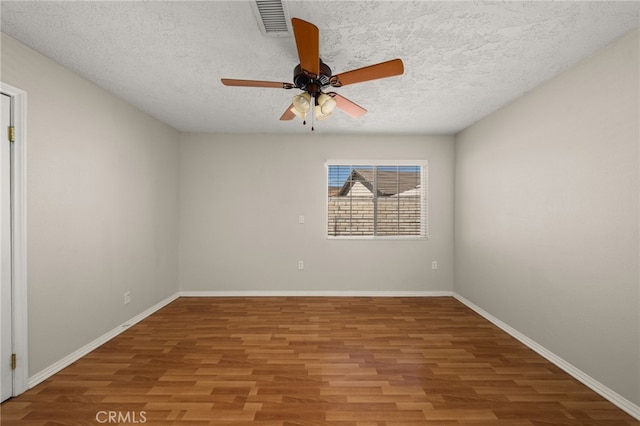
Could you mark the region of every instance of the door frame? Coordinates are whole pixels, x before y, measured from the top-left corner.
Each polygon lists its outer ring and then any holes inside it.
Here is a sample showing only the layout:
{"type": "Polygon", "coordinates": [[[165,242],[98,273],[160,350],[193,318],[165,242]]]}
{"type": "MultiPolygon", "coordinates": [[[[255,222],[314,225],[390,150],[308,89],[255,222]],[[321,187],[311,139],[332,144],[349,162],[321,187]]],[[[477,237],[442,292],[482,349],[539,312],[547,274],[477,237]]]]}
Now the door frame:
{"type": "Polygon", "coordinates": [[[12,268],[13,276],[12,307],[13,351],[16,355],[16,366],[13,376],[13,396],[17,396],[28,389],[28,341],[27,286],[27,208],[26,147],[27,133],[26,119],[27,95],[25,91],[4,83],[0,81],[0,91],[12,98],[13,106],[13,126],[15,130],[14,142],[12,144],[12,222],[13,236],[13,245],[12,268]]]}

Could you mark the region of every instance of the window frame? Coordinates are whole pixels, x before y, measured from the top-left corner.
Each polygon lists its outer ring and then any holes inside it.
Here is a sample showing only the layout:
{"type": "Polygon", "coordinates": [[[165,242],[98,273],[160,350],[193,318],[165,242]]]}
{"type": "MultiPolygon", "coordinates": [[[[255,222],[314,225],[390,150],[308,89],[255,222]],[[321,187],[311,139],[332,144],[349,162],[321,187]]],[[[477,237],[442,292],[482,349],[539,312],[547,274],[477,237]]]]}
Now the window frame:
{"type": "Polygon", "coordinates": [[[428,160],[359,160],[327,160],[325,163],[325,200],[324,205],[325,215],[325,228],[324,226],[325,237],[329,240],[429,240],[429,220],[428,210],[429,206],[428,189],[429,182],[428,173],[428,160]],[[421,188],[420,192],[421,198],[421,221],[420,225],[421,229],[420,235],[330,235],[329,222],[329,193],[328,189],[330,184],[329,169],[330,166],[357,166],[417,166],[421,167],[421,177],[420,175],[421,188]]]}

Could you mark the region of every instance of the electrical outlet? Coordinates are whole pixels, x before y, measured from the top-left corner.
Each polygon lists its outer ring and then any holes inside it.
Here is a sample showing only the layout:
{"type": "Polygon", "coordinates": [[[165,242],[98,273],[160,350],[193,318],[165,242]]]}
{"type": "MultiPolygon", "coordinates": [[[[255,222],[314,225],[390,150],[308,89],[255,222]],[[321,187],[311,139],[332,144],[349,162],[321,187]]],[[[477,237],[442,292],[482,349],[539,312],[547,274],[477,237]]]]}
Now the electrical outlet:
{"type": "Polygon", "coordinates": [[[300,270],[304,269],[304,263],[301,259],[299,262],[298,260],[298,269],[300,270]]]}
{"type": "Polygon", "coordinates": [[[438,265],[437,261],[433,261],[432,264],[432,268],[433,270],[437,270],[438,269],[438,265]]]}
{"type": "Polygon", "coordinates": [[[125,305],[130,303],[131,301],[131,293],[128,291],[124,293],[124,303],[125,305]]]}
{"type": "Polygon", "coordinates": [[[300,224],[304,224],[305,222],[305,217],[302,215],[301,214],[298,218],[298,223],[300,224]]]}

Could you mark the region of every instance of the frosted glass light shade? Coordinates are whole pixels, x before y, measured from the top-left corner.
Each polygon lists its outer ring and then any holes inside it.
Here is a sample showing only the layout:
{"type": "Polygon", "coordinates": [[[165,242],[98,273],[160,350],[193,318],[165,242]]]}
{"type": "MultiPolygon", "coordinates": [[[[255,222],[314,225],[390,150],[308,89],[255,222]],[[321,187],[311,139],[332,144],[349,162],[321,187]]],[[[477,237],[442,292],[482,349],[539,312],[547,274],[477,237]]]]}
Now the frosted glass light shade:
{"type": "Polygon", "coordinates": [[[305,111],[304,113],[300,112],[294,107],[289,110],[295,115],[295,116],[301,119],[305,120],[306,118],[307,113],[305,111]]]}
{"type": "Polygon", "coordinates": [[[322,93],[318,98],[318,104],[321,108],[322,114],[326,115],[330,115],[332,111],[333,111],[337,104],[334,98],[326,94],[322,93]]]}
{"type": "Polygon", "coordinates": [[[294,96],[292,102],[294,109],[301,113],[305,114],[309,111],[310,107],[311,97],[309,93],[304,92],[298,95],[294,96]]]}
{"type": "Polygon", "coordinates": [[[319,105],[316,105],[314,109],[315,119],[319,121],[327,118],[331,116],[332,114],[331,112],[325,113],[323,111],[323,107],[319,105]]]}

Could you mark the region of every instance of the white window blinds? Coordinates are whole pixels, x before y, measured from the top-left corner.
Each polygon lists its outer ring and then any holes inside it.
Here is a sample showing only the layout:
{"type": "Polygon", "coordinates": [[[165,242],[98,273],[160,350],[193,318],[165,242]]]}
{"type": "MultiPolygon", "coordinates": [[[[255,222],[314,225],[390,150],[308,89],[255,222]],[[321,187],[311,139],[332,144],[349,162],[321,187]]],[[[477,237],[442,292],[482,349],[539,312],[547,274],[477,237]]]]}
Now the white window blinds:
{"type": "Polygon", "coordinates": [[[426,201],[427,171],[426,164],[403,164],[385,163],[375,164],[363,162],[359,164],[327,163],[328,186],[327,223],[329,237],[427,237],[427,205],[426,201]]]}

